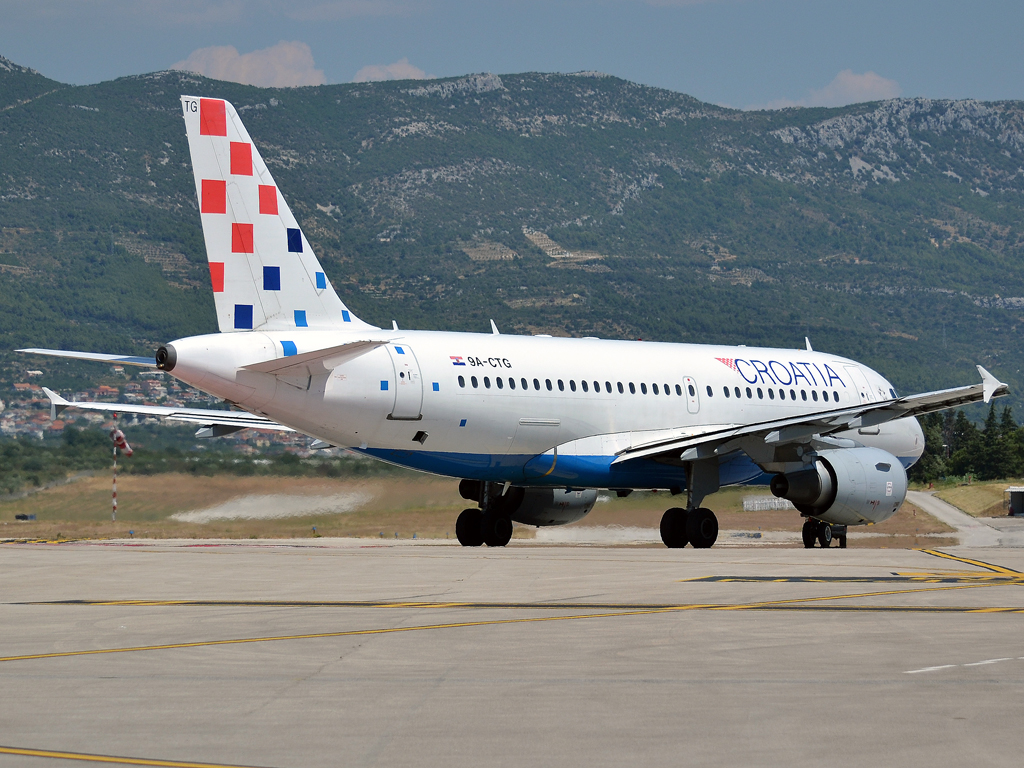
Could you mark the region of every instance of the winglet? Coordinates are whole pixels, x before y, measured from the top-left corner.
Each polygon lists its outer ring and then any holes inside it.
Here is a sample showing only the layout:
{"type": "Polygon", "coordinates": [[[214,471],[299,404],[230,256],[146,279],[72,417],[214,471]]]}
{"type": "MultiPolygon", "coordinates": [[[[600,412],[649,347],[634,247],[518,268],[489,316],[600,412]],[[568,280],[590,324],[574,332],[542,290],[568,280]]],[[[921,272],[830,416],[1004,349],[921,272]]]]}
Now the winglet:
{"type": "Polygon", "coordinates": [[[46,387],[42,387],[43,391],[51,401],[51,420],[55,420],[71,403],[55,392],[46,387]]]}
{"type": "Polygon", "coordinates": [[[1001,390],[1008,390],[1007,385],[999,381],[982,366],[978,365],[977,368],[983,380],[983,397],[984,403],[988,404],[994,395],[1001,390]]]}
{"type": "Polygon", "coordinates": [[[809,337],[805,336],[806,351],[813,352],[813,350],[810,340],[809,342],[809,337]]]}
{"type": "Polygon", "coordinates": [[[493,336],[494,335],[500,335],[500,333],[493,319],[491,319],[490,324],[493,336]]]}

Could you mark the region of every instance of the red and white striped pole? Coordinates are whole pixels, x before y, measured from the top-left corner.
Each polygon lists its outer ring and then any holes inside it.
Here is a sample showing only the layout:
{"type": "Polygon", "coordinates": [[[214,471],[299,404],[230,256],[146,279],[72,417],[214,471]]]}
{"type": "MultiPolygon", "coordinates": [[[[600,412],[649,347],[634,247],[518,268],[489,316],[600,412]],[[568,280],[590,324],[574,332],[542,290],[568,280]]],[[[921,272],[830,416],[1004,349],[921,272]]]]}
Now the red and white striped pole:
{"type": "Polygon", "coordinates": [[[126,441],[124,433],[115,426],[111,429],[110,436],[114,444],[113,451],[113,471],[112,504],[112,521],[116,521],[117,503],[117,462],[118,448],[121,448],[126,456],[130,457],[133,452],[130,446],[126,441]]]}

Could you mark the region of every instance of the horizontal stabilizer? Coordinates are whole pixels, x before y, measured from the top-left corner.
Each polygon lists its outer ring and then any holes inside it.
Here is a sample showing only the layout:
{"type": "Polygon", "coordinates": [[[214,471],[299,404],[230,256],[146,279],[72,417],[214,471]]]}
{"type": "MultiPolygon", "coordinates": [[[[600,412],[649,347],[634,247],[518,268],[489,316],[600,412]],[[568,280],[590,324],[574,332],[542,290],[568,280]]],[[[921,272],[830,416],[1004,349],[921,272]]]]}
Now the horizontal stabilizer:
{"type": "Polygon", "coordinates": [[[290,432],[294,430],[264,417],[241,411],[181,408],[166,406],[152,406],[135,404],[82,401],[78,402],[68,401],[57,393],[44,387],[43,391],[51,401],[51,417],[55,418],[59,413],[68,408],[122,414],[131,414],[144,415],[212,427],[216,425],[235,427],[239,429],[251,428],[290,432]]]}
{"type": "Polygon", "coordinates": [[[336,346],[264,361],[243,366],[243,370],[266,373],[281,376],[302,375],[327,372],[347,361],[362,355],[378,347],[391,343],[388,339],[366,339],[349,342],[336,346]]]}
{"type": "Polygon", "coordinates": [[[92,361],[155,368],[156,364],[155,358],[149,357],[117,355],[97,353],[34,348],[15,350],[18,352],[92,361]]]}

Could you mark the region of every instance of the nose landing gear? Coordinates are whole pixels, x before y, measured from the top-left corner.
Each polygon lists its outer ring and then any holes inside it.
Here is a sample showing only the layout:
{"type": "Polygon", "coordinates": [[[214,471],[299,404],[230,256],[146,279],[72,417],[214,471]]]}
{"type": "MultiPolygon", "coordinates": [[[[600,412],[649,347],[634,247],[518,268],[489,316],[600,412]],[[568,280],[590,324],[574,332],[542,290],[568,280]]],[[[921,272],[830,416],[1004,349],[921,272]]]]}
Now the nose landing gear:
{"type": "Polygon", "coordinates": [[[813,548],[816,542],[823,548],[829,548],[833,539],[838,540],[839,548],[847,548],[847,525],[832,524],[811,518],[806,518],[802,530],[802,540],[805,548],[813,548]]]}

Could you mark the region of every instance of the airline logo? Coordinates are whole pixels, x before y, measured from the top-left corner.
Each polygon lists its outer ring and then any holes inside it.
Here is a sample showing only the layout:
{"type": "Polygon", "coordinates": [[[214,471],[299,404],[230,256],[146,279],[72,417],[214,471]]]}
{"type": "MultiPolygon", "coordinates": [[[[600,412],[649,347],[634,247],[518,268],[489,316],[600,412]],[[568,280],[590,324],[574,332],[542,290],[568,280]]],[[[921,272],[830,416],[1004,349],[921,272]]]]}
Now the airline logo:
{"type": "Polygon", "coordinates": [[[464,361],[463,356],[450,356],[454,366],[465,366],[466,364],[464,361]]]}
{"type": "Polygon", "coordinates": [[[835,387],[834,382],[846,389],[845,381],[828,365],[804,362],[783,362],[772,359],[766,363],[760,360],[750,360],[723,358],[714,358],[724,365],[736,372],[748,383],[781,386],[796,386],[801,379],[808,386],[820,386],[835,387]]]}

